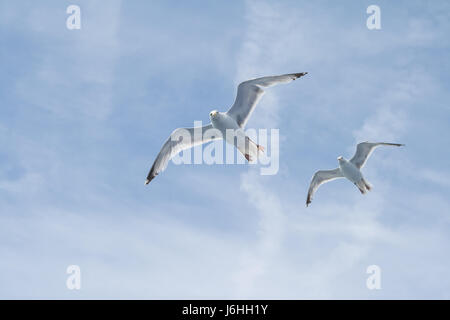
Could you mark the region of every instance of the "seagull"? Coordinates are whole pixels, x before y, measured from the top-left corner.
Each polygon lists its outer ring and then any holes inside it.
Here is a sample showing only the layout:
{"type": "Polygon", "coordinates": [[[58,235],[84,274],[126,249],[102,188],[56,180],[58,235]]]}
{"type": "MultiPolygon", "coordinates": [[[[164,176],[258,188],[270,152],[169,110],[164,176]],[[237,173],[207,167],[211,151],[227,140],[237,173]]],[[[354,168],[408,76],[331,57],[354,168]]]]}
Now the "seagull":
{"type": "Polygon", "coordinates": [[[341,156],[338,157],[339,167],[332,170],[321,170],[316,172],[312,178],[308,192],[306,203],[306,207],[311,203],[313,195],[320,185],[327,182],[340,178],[346,178],[356,185],[362,194],[365,194],[366,192],[371,190],[371,186],[364,178],[360,171],[375,148],[379,146],[398,146],[396,147],[404,146],[404,144],[380,142],[371,143],[366,141],[358,144],[355,155],[348,161],[341,156]]]}
{"type": "Polygon", "coordinates": [[[252,79],[239,84],[235,101],[231,108],[226,112],[220,112],[216,110],[211,111],[209,115],[211,123],[203,127],[189,128],[179,128],[173,131],[162,147],[148,174],[145,184],[149,184],[158,174],[165,170],[171,158],[183,150],[225,137],[227,142],[233,145],[243,154],[247,161],[251,161],[258,156],[258,152],[263,152],[264,148],[254,142],[245,134],[243,130],[256,105],[265,92],[264,89],[281,83],[288,83],[307,74],[306,72],[271,76],[252,79]],[[228,139],[229,135],[225,132],[230,129],[234,131],[236,138],[228,139]],[[208,131],[213,129],[220,132],[220,134],[206,134],[208,131]],[[179,137],[177,140],[172,137],[179,137]],[[197,132],[202,134],[193,134],[197,132]]]}

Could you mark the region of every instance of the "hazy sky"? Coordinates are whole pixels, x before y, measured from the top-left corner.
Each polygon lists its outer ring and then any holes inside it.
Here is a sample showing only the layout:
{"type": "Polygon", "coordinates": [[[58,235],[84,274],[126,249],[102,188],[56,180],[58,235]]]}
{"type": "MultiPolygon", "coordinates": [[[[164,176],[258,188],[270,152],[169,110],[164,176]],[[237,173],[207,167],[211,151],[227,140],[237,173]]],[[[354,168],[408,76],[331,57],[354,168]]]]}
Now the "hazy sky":
{"type": "Polygon", "coordinates": [[[449,90],[450,4],[446,1],[310,1],[265,1],[228,2],[224,1],[191,1],[185,4],[168,1],[1,1],[0,11],[0,298],[292,298],[450,298],[450,243],[449,90]],[[226,111],[234,101],[237,83],[257,76],[308,71],[309,75],[289,84],[269,89],[246,127],[253,128],[280,129],[280,170],[276,176],[260,176],[258,166],[238,165],[173,165],[145,187],[144,179],[163,142],[176,127],[192,126],[194,120],[207,122],[210,110],[226,111]],[[378,148],[363,171],[374,190],[363,197],[349,181],[339,180],[320,187],[310,208],[304,206],[310,179],[316,170],[336,168],[337,156],[352,157],[356,143],[367,140],[406,143],[406,148],[378,148]],[[81,267],[81,290],[66,289],[66,267],[75,264],[81,267]],[[81,7],[81,30],[66,29],[67,7],[73,3],[81,7]],[[366,8],[373,3],[381,7],[381,30],[368,30],[366,8]],[[366,267],[377,264],[381,269],[381,290],[368,290],[366,267]]]}

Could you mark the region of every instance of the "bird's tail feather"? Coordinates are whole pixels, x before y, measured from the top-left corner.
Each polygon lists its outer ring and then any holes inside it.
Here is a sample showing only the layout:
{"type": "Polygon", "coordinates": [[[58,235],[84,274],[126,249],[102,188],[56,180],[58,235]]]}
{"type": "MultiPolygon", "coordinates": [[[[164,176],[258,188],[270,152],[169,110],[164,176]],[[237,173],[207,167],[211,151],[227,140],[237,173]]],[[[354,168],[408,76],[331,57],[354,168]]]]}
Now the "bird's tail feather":
{"type": "Polygon", "coordinates": [[[355,184],[358,188],[361,193],[361,194],[365,194],[367,192],[366,187],[362,178],[359,182],[355,183],[355,184]]]}
{"type": "Polygon", "coordinates": [[[365,188],[367,191],[371,191],[372,187],[365,179],[362,179],[363,185],[364,183],[365,188]]]}

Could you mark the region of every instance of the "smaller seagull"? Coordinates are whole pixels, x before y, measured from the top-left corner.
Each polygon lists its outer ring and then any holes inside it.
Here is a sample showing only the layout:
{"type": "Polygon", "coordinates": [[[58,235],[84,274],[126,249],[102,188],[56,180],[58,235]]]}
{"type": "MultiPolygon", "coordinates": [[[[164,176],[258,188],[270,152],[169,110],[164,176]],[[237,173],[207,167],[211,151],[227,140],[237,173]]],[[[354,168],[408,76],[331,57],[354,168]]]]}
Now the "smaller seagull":
{"type": "Polygon", "coordinates": [[[391,146],[398,146],[396,147],[405,146],[403,144],[379,142],[375,143],[363,142],[357,145],[356,153],[349,161],[341,156],[338,157],[339,167],[332,170],[320,170],[315,173],[311,181],[307,196],[306,205],[307,206],[311,203],[313,195],[320,185],[327,182],[340,178],[346,178],[356,185],[362,194],[365,194],[366,192],[371,190],[371,186],[364,178],[360,171],[375,148],[382,145],[391,146]]]}

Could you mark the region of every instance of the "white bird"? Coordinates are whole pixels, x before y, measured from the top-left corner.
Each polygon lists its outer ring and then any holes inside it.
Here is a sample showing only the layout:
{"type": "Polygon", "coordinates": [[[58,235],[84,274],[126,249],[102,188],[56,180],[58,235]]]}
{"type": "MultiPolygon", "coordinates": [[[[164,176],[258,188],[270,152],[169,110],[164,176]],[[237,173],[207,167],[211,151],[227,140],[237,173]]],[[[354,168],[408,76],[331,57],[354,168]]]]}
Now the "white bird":
{"type": "Polygon", "coordinates": [[[249,161],[258,156],[258,151],[263,151],[264,148],[250,140],[245,134],[243,129],[259,100],[265,92],[264,89],[281,83],[288,83],[298,78],[307,74],[307,72],[274,76],[270,76],[250,80],[240,83],[238,87],[236,99],[233,105],[228,111],[224,113],[215,110],[209,113],[211,123],[205,126],[201,127],[201,134],[195,135],[193,131],[200,131],[200,128],[179,128],[173,131],[171,135],[164,144],[148,174],[145,184],[149,184],[152,179],[166,168],[170,159],[183,150],[202,144],[225,137],[227,138],[226,130],[231,129],[235,132],[236,138],[230,139],[226,139],[227,142],[234,145],[245,157],[249,161]],[[209,134],[204,137],[204,133],[213,129],[219,130],[222,136],[209,134]],[[185,138],[186,134],[190,134],[188,138],[185,138]],[[177,139],[172,139],[172,137],[180,137],[177,139]]]}
{"type": "Polygon", "coordinates": [[[340,178],[346,178],[356,185],[362,194],[365,194],[366,192],[371,190],[371,186],[364,178],[360,171],[375,148],[382,145],[393,146],[398,146],[396,147],[405,146],[403,144],[379,142],[375,143],[363,142],[357,145],[356,153],[349,161],[340,156],[338,157],[339,167],[332,170],[320,170],[315,173],[311,181],[307,196],[306,205],[307,206],[311,203],[313,195],[320,185],[327,182],[340,178]]]}

